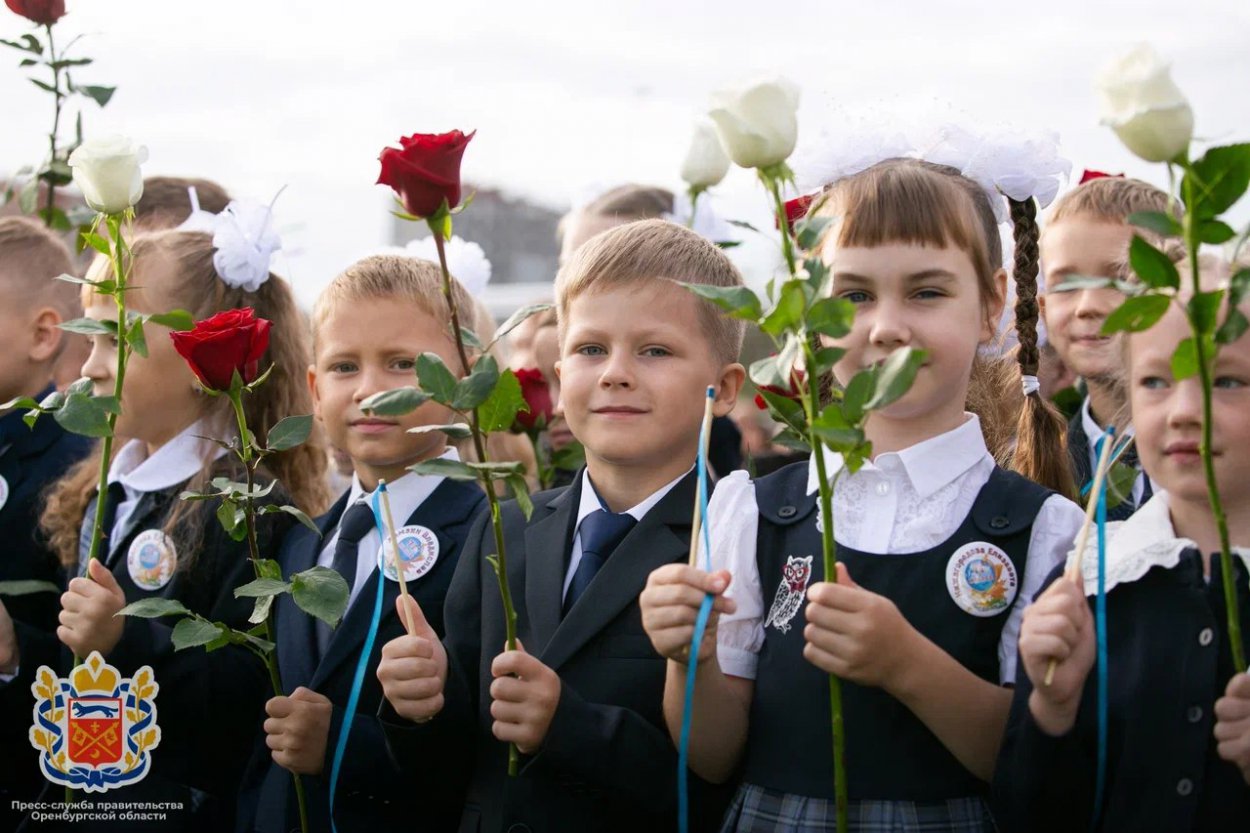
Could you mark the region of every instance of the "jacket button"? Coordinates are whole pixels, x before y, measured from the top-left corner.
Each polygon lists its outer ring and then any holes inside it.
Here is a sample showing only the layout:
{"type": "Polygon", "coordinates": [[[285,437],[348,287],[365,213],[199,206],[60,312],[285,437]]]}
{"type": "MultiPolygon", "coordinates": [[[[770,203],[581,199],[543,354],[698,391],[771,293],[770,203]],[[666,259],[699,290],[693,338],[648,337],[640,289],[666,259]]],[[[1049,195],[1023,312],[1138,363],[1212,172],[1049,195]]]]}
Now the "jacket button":
{"type": "Polygon", "coordinates": [[[1183,778],[1177,783],[1176,788],[1178,795],[1185,797],[1190,795],[1193,790],[1193,782],[1187,778],[1183,778]]]}
{"type": "Polygon", "coordinates": [[[1194,705],[1188,708],[1186,715],[1188,722],[1193,723],[1197,723],[1201,721],[1203,716],[1203,709],[1199,706],[1194,705]]]}
{"type": "Polygon", "coordinates": [[[797,514],[797,507],[790,505],[785,505],[778,509],[777,513],[779,518],[791,518],[797,514]]]}
{"type": "Polygon", "coordinates": [[[1209,646],[1212,642],[1214,638],[1214,633],[1212,629],[1208,627],[1203,629],[1200,633],[1198,637],[1199,644],[1204,647],[1209,646]]]}
{"type": "Polygon", "coordinates": [[[1010,523],[1008,518],[1004,516],[994,516],[989,522],[990,527],[997,530],[1006,528],[1010,523]]]}

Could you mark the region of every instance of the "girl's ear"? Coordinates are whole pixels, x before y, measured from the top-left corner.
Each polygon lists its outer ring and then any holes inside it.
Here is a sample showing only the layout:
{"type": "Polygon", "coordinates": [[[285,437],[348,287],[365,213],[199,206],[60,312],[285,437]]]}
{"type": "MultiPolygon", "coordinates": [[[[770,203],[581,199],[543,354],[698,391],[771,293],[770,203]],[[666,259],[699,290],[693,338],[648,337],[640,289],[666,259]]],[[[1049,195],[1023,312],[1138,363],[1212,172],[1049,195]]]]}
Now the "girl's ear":
{"type": "Polygon", "coordinates": [[[1007,283],[1008,275],[1005,269],[1001,268],[994,273],[991,280],[994,290],[994,296],[986,306],[986,314],[980,339],[980,343],[986,343],[993,339],[998,333],[998,323],[1001,319],[1006,303],[1007,283]]]}

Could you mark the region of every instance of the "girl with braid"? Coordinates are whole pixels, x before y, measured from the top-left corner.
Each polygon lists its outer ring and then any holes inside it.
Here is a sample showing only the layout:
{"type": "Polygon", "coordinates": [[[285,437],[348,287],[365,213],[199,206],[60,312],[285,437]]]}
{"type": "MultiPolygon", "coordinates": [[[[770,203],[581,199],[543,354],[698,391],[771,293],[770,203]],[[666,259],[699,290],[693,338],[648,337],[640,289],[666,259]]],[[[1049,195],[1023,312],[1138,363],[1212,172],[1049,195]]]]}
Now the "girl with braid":
{"type": "MultiPolygon", "coordinates": [[[[705,592],[717,597],[698,663],[689,765],[702,778],[721,782],[740,772],[743,781],[723,826],[726,831],[832,831],[835,817],[827,673],[841,677],[852,831],[993,831],[987,796],[1015,680],[1016,644],[1023,608],[1067,551],[1083,518],[1079,507],[1053,489],[1067,487],[1064,470],[1052,470],[1048,458],[1063,460],[1062,424],[1033,390],[1021,415],[1014,469],[1049,481],[1045,486],[997,466],[987,449],[978,417],[964,410],[980,346],[993,340],[1007,289],[992,195],[951,168],[912,159],[891,159],[833,183],[819,212],[834,218],[819,249],[833,274],[833,294],[857,306],[853,330],[833,344],[847,351],[834,370],[839,383],[906,346],[924,349],[928,357],[907,394],[866,421],[874,458],[856,472],[844,471],[841,456],[827,452],[826,470],[837,476],[833,507],[838,555],[837,576],[822,575],[819,513],[812,461],[796,463],[755,481],[738,472],[719,482],[710,508],[713,572],[673,564],[654,571],[641,598],[644,625],[656,649],[669,659],[664,711],[675,740],[680,728],[687,654],[696,614],[705,592]]],[[[1030,204],[1012,207],[1017,242],[1015,266],[1023,375],[1036,374],[1036,229],[1030,204]]]]}

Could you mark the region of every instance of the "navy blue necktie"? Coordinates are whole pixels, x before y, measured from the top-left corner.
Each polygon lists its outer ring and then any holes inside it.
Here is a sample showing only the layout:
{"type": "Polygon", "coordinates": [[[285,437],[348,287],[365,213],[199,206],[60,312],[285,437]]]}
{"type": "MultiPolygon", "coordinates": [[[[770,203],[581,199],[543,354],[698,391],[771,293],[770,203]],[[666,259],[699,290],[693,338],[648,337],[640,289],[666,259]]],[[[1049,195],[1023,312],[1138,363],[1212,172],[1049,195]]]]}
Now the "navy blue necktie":
{"type": "Polygon", "coordinates": [[[331,565],[346,581],[350,592],[354,586],[357,570],[359,543],[374,526],[374,515],[368,504],[359,500],[346,511],[340,523],[338,538],[336,542],[331,565]]]}
{"type": "Polygon", "coordinates": [[[612,513],[602,509],[597,509],[582,520],[580,527],[580,534],[582,550],[581,558],[575,571],[564,600],[563,613],[566,615],[622,540],[638,522],[632,515],[612,513]]]}

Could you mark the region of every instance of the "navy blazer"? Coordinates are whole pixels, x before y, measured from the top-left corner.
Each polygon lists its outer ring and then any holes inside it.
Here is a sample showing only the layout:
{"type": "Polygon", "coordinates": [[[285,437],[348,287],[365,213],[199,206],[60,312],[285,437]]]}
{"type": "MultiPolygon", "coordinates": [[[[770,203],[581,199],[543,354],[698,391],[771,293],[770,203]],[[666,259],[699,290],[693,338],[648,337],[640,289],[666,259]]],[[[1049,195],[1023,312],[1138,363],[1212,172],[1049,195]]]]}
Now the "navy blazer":
{"type": "MultiPolygon", "coordinates": [[[[23,580],[43,580],[64,588],[64,570],[37,528],[45,491],[91,450],[91,439],[65,431],[51,416],[42,416],[31,429],[22,422],[23,410],[16,410],[0,417],[0,476],[6,484],[7,497],[0,509],[0,581],[23,580]]],[[[34,801],[45,783],[37,764],[38,754],[28,741],[33,705],[31,687],[39,656],[58,650],[55,632],[60,605],[58,592],[45,592],[29,595],[0,597],[14,622],[20,644],[43,644],[29,658],[21,657],[19,674],[10,684],[0,684],[0,748],[8,750],[9,762],[0,778],[0,829],[13,829],[19,816],[11,810],[11,801],[34,801]]],[[[51,391],[51,387],[35,398],[41,399],[51,391]]]]}
{"type": "MultiPolygon", "coordinates": [[[[455,782],[457,765],[470,768],[471,780],[459,831],[483,831],[664,831],[676,828],[676,752],[664,722],[662,705],[667,667],[642,628],[638,598],[651,572],[662,565],[687,560],[696,479],[692,473],[677,483],[626,536],[566,617],[561,617],[563,590],[581,492],[580,474],[572,486],[535,495],[533,516],[527,521],[514,501],[502,508],[509,581],[518,621],[518,635],[528,651],[561,676],[562,694],[542,748],[534,756],[524,756],[518,777],[506,776],[507,746],[492,735],[490,666],[505,643],[503,612],[496,576],[486,556],[496,551],[489,517],[482,517],[472,530],[444,608],[449,669],[444,711],[421,726],[402,719],[386,703],[383,713],[388,741],[410,784],[440,790],[455,782]]],[[[729,788],[712,790],[692,775],[693,830],[719,823],[729,788]]]]}
{"type": "MultiPolygon", "coordinates": [[[[384,644],[405,632],[394,605],[400,589],[397,581],[384,580],[382,613],[339,777],[335,799],[335,820],[340,833],[406,829],[437,830],[460,811],[459,796],[445,795],[419,807],[403,800],[411,789],[389,756],[377,714],[383,696],[376,670],[384,644]]],[[[328,788],[331,764],[357,666],[376,603],[378,571],[375,567],[328,643],[324,657],[318,663],[314,619],[299,609],[288,594],[278,597],[275,614],[280,673],[286,693],[302,685],[326,696],[334,704],[322,774],[303,778],[312,831],[330,831],[328,788]]],[[[440,554],[430,571],[407,586],[436,633],[443,634],[443,603],[472,521],[486,503],[486,495],[474,484],[445,479],[401,525],[423,525],[437,536],[440,554]]],[[[286,833],[300,823],[291,773],[273,762],[261,731],[239,797],[239,830],[286,833]]],[[[317,521],[320,537],[303,527],[294,528],[283,543],[279,558],[285,576],[316,566],[318,555],[343,514],[350,493],[346,493],[317,521]]]]}

